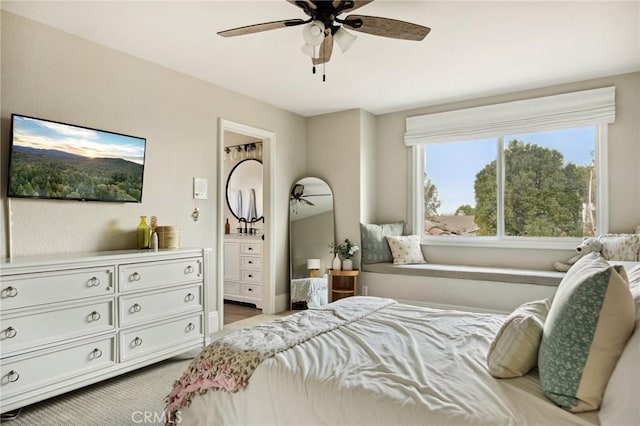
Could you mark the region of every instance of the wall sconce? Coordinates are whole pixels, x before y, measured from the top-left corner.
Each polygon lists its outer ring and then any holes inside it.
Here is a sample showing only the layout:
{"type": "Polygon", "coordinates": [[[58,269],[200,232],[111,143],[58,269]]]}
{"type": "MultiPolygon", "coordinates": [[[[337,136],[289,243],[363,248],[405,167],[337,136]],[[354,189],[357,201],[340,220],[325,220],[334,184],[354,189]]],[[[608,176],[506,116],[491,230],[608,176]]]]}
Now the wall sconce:
{"type": "Polygon", "coordinates": [[[253,142],[224,148],[224,160],[232,160],[232,161],[245,159],[250,158],[257,158],[262,156],[262,142],[253,142]]]}
{"type": "Polygon", "coordinates": [[[318,277],[319,275],[320,263],[320,259],[307,259],[307,268],[309,271],[309,276],[312,277],[318,277]]]}

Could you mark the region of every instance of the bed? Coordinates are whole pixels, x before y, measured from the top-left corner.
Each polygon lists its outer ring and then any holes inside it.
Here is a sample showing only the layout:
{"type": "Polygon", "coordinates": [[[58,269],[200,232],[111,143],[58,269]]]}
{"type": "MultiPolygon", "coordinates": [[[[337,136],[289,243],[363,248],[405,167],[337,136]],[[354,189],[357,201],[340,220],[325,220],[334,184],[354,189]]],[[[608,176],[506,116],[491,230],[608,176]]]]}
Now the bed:
{"type": "MultiPolygon", "coordinates": [[[[294,329],[302,334],[279,349],[270,348],[263,361],[259,362],[246,383],[218,383],[217,390],[206,390],[185,372],[169,398],[168,419],[183,425],[405,425],[419,424],[442,425],[600,425],[598,411],[572,413],[556,406],[543,393],[536,369],[521,378],[497,379],[488,373],[486,355],[492,340],[505,320],[506,315],[441,310],[398,303],[392,300],[372,297],[351,297],[322,307],[300,312],[264,325],[260,331],[268,343],[281,344],[294,329]],[[325,323],[323,315],[338,316],[335,324],[313,331],[319,322],[325,323]]],[[[263,345],[249,331],[241,330],[235,338],[251,347],[263,345]]]]}

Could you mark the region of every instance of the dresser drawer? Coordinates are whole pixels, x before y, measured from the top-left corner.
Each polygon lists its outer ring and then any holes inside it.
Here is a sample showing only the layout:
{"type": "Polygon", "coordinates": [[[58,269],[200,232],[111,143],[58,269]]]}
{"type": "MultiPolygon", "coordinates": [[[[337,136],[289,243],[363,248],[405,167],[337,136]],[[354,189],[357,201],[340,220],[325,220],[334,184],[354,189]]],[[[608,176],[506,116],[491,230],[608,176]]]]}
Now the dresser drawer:
{"type": "Polygon", "coordinates": [[[131,291],[155,287],[198,281],[202,280],[202,258],[190,258],[171,261],[151,262],[122,265],[119,268],[119,277],[120,291],[131,291]]]}
{"type": "Polygon", "coordinates": [[[243,282],[250,283],[260,283],[261,281],[261,272],[259,271],[247,271],[243,270],[242,272],[241,270],[241,277],[243,282]]]}
{"type": "Polygon", "coordinates": [[[201,285],[194,284],[177,288],[157,291],[153,293],[134,294],[120,297],[119,304],[120,326],[128,326],[143,321],[147,321],[157,318],[164,318],[167,316],[195,310],[202,310],[202,298],[201,285]]]}
{"type": "Polygon", "coordinates": [[[4,360],[0,366],[0,392],[5,400],[19,393],[33,389],[40,390],[48,384],[59,386],[67,379],[79,380],[83,374],[87,374],[97,370],[115,365],[115,337],[114,335],[87,341],[47,350],[34,352],[25,357],[16,357],[10,361],[4,360]]]}
{"type": "Polygon", "coordinates": [[[261,286],[257,285],[243,284],[242,287],[241,291],[243,296],[254,298],[261,298],[261,286]]]}
{"type": "Polygon", "coordinates": [[[0,335],[0,341],[3,357],[12,352],[42,344],[49,343],[89,334],[115,330],[114,309],[114,299],[108,299],[103,301],[77,305],[61,304],[50,310],[30,310],[19,314],[2,316],[0,335]]]}
{"type": "Polygon", "coordinates": [[[242,269],[253,270],[261,270],[262,268],[262,257],[241,256],[241,267],[242,269]]]}
{"type": "Polygon", "coordinates": [[[241,254],[247,254],[258,255],[262,253],[262,243],[260,242],[245,242],[241,243],[241,251],[240,249],[241,254]]]}
{"type": "Polygon", "coordinates": [[[6,310],[51,303],[59,301],[111,294],[115,292],[113,266],[103,268],[91,268],[52,272],[16,275],[0,277],[0,291],[1,309],[6,310]]]}
{"type": "Polygon", "coordinates": [[[120,360],[124,361],[178,345],[198,338],[203,339],[203,334],[202,315],[198,313],[193,315],[163,323],[155,323],[154,325],[146,327],[139,327],[132,329],[120,331],[120,360]]]}

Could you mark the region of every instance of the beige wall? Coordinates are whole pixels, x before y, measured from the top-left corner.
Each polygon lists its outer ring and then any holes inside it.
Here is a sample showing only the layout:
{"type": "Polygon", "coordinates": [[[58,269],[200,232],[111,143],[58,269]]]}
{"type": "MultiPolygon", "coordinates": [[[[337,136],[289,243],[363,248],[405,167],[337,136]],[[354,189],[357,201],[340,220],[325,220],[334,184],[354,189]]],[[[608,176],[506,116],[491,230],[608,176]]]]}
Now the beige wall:
{"type": "MultiPolygon", "coordinates": [[[[336,232],[336,238],[339,243],[347,238],[353,241],[360,241],[359,226],[361,207],[361,153],[362,111],[357,109],[307,118],[307,175],[318,177],[326,181],[332,189],[334,197],[336,232]]],[[[359,265],[359,251],[354,258],[354,265],[359,265]]]]}
{"type": "MultiPolygon", "coordinates": [[[[360,221],[364,223],[372,223],[376,215],[377,188],[376,187],[377,163],[376,161],[378,153],[376,149],[376,117],[372,114],[362,110],[361,113],[361,125],[360,152],[361,172],[360,176],[361,188],[361,204],[360,221]]],[[[358,231],[358,241],[360,240],[358,231]]]]}
{"type": "Polygon", "coordinates": [[[180,226],[182,247],[215,247],[215,229],[223,220],[216,216],[218,119],[222,118],[275,132],[275,159],[276,216],[274,226],[276,269],[276,294],[288,294],[288,200],[276,194],[286,194],[295,177],[304,174],[305,121],[303,117],[221,88],[2,11],[1,20],[1,183],[1,222],[2,242],[0,256],[8,256],[8,201],[6,197],[6,174],[11,112],[145,137],[147,142],[143,197],[142,204],[131,204],[11,199],[13,256],[135,248],[134,231],[141,215],[157,215],[160,224],[180,226]],[[192,177],[203,177],[209,179],[209,198],[198,202],[202,217],[195,223],[190,216],[195,204],[192,195],[192,177]]]}
{"type": "MultiPolygon", "coordinates": [[[[616,122],[609,126],[609,231],[614,232],[631,232],[634,225],[640,223],[640,126],[640,72],[498,96],[409,110],[377,116],[377,186],[376,222],[387,222],[402,220],[409,221],[407,168],[411,150],[404,145],[405,119],[412,116],[479,106],[576,91],[611,86],[616,86],[616,122]]],[[[564,260],[574,255],[569,251],[445,247],[426,247],[425,253],[428,259],[436,263],[444,263],[527,267],[550,269],[554,260],[564,260]]]]}

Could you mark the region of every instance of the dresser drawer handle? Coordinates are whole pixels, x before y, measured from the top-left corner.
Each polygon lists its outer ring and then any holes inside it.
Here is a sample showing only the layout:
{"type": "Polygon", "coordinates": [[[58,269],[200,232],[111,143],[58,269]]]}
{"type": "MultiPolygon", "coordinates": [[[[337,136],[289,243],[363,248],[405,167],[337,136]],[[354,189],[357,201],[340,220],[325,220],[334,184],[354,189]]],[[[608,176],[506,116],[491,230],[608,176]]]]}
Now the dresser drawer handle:
{"type": "Polygon", "coordinates": [[[186,331],[189,332],[193,331],[195,329],[195,325],[194,324],[190,322],[190,324],[189,322],[186,328],[186,331]]]}
{"type": "Polygon", "coordinates": [[[100,320],[101,316],[97,311],[93,311],[93,312],[89,314],[89,317],[90,321],[96,321],[100,320]]]}
{"type": "Polygon", "coordinates": [[[143,341],[141,338],[137,337],[133,340],[133,346],[137,347],[142,345],[143,341]]]}
{"type": "Polygon", "coordinates": [[[7,297],[16,297],[18,294],[18,289],[12,286],[9,286],[2,292],[5,293],[7,297]]]}
{"type": "Polygon", "coordinates": [[[8,338],[14,338],[17,334],[17,330],[14,328],[10,326],[4,330],[5,337],[8,338]]]}
{"type": "Polygon", "coordinates": [[[246,263],[250,264],[253,264],[253,261],[250,260],[246,263]]]}
{"type": "Polygon", "coordinates": [[[193,273],[194,269],[193,266],[189,265],[185,268],[185,274],[189,274],[193,273]]]}
{"type": "Polygon", "coordinates": [[[15,382],[19,380],[20,376],[18,372],[14,370],[11,370],[7,375],[8,381],[11,382],[15,382]]]}
{"type": "Polygon", "coordinates": [[[89,280],[88,285],[91,287],[96,287],[100,285],[101,283],[100,279],[94,276],[89,280]]]}
{"type": "Polygon", "coordinates": [[[185,301],[190,302],[194,300],[195,298],[195,297],[192,293],[188,293],[185,297],[185,301]]]}
{"type": "Polygon", "coordinates": [[[252,274],[248,274],[248,278],[253,278],[253,275],[252,274]]]}
{"type": "Polygon", "coordinates": [[[248,247],[247,250],[249,251],[253,251],[253,247],[248,247]]]}
{"type": "Polygon", "coordinates": [[[131,311],[134,313],[136,313],[140,312],[142,308],[140,304],[136,303],[131,307],[131,311]]]}
{"type": "Polygon", "coordinates": [[[130,281],[139,281],[141,279],[141,275],[137,272],[134,272],[130,277],[130,281]]]}
{"type": "Polygon", "coordinates": [[[253,288],[249,288],[247,289],[249,292],[253,292],[253,288]]]}
{"type": "Polygon", "coordinates": [[[91,353],[90,355],[90,359],[95,359],[100,358],[103,354],[103,353],[99,348],[95,348],[91,353]]]}

